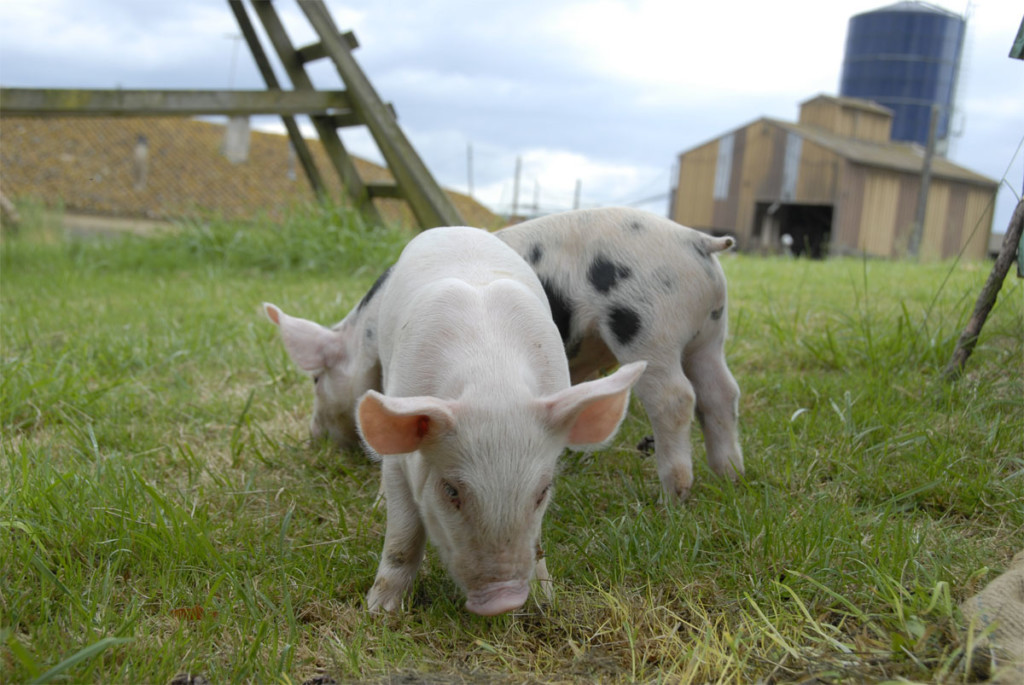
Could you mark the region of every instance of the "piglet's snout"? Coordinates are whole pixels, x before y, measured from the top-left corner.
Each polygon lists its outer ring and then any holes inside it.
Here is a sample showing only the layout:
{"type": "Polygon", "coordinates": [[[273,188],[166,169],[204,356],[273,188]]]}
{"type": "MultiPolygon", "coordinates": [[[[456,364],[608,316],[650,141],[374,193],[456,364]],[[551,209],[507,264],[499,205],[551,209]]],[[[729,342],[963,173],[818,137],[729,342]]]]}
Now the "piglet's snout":
{"type": "Polygon", "coordinates": [[[515,580],[490,584],[479,589],[472,590],[467,593],[466,609],[473,613],[484,616],[493,616],[520,608],[525,603],[529,593],[529,583],[515,580]]]}

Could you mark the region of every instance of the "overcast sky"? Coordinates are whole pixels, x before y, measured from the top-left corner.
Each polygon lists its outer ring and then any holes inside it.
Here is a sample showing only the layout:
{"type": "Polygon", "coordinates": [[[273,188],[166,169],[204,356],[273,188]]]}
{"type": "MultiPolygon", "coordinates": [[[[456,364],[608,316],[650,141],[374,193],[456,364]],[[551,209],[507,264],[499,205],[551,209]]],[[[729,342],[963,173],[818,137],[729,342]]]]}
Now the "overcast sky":
{"type": "MultiPolygon", "coordinates": [[[[874,0],[722,0],[707,2],[680,0],[520,0],[512,3],[483,0],[326,0],[338,27],[353,30],[362,45],[354,54],[384,100],[394,104],[404,131],[443,186],[467,191],[467,148],[473,145],[473,195],[498,212],[509,210],[516,157],[522,157],[521,206],[538,202],[542,211],[570,209],[577,180],[581,181],[583,206],[633,203],[665,214],[671,167],[678,154],[765,115],[796,121],[799,103],[819,93],[837,94],[848,18],[889,4],[874,0]]],[[[226,2],[217,0],[0,0],[0,84],[8,87],[258,89],[265,88],[226,2]]],[[[954,161],[1004,183],[999,192],[994,231],[1004,231],[1024,178],[1024,62],[1006,57],[1024,12],[1019,0],[978,0],[969,6],[939,0],[940,7],[970,15],[960,86],[958,128],[949,156],[954,161]]],[[[314,34],[293,0],[278,0],[277,5],[295,45],[312,42],[314,34]]],[[[381,160],[369,135],[346,131],[342,136],[354,154],[381,160]]],[[[341,88],[340,80],[327,62],[310,68],[318,88],[341,88]]],[[[273,119],[256,123],[273,128],[273,119]]]]}

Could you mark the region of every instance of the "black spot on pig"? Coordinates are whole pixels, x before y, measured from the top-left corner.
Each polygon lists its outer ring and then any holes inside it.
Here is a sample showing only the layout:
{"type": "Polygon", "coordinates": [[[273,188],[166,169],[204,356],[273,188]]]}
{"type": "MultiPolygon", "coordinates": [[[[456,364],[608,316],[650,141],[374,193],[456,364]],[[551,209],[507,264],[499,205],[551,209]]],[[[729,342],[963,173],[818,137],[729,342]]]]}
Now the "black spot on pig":
{"type": "Polygon", "coordinates": [[[389,266],[378,278],[361,300],[357,308],[357,311],[361,310],[365,305],[369,303],[376,294],[387,279],[392,270],[393,266],[389,266]]]}
{"type": "Polygon", "coordinates": [[[660,293],[671,295],[675,293],[679,287],[678,278],[672,269],[664,267],[658,267],[650,274],[645,274],[642,278],[645,284],[656,290],[660,293]]]}
{"type": "Polygon", "coordinates": [[[541,284],[548,299],[549,305],[552,311],[552,317],[560,334],[563,344],[569,339],[573,312],[571,305],[563,293],[549,280],[545,278],[541,278],[541,284]]]}
{"type": "Polygon", "coordinates": [[[712,320],[720,320],[724,312],[724,306],[723,306],[716,309],[712,310],[710,315],[712,320]]]}
{"type": "Polygon", "coordinates": [[[637,220],[631,220],[627,225],[627,232],[637,233],[641,232],[645,230],[645,226],[641,221],[637,220]]]}
{"type": "Polygon", "coordinates": [[[527,256],[528,263],[535,266],[539,263],[543,256],[543,247],[539,242],[532,245],[527,256]]]}
{"type": "Polygon", "coordinates": [[[639,333],[641,329],[641,322],[639,314],[634,310],[630,308],[622,306],[616,306],[610,310],[608,321],[610,329],[618,342],[624,346],[628,345],[639,333]]]}
{"type": "Polygon", "coordinates": [[[615,287],[620,279],[630,278],[632,272],[629,267],[611,261],[602,255],[598,255],[589,267],[588,274],[588,279],[593,287],[601,294],[606,294],[615,287]]]}

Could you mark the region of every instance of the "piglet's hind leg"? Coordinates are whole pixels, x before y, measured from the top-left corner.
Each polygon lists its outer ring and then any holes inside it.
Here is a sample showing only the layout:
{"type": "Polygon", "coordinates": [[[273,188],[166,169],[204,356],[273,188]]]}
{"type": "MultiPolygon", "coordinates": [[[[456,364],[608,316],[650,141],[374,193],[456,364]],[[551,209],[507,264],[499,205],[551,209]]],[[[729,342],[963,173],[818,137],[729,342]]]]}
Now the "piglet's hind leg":
{"type": "Polygon", "coordinates": [[[697,416],[702,424],[709,466],[717,475],[735,479],[744,473],[743,456],[739,442],[738,419],[738,404],[740,390],[726,363],[721,345],[711,344],[687,354],[684,361],[684,367],[696,393],[697,416]]]}
{"type": "Polygon", "coordinates": [[[668,363],[649,362],[648,368],[635,387],[635,392],[643,404],[653,428],[658,473],[666,496],[673,501],[683,501],[688,498],[693,482],[692,456],[690,438],[695,399],[693,387],[684,374],[677,358],[668,363]]]}

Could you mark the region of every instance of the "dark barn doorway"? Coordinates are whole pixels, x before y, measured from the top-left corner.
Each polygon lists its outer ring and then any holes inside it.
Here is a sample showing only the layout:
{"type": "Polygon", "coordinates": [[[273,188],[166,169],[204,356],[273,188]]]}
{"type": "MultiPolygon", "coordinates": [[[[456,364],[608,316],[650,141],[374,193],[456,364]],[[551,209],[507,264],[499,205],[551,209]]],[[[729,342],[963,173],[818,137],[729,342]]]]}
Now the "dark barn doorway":
{"type": "Polygon", "coordinates": [[[756,243],[764,250],[779,252],[785,248],[797,257],[805,255],[815,259],[824,258],[827,254],[832,229],[833,209],[832,205],[815,205],[759,202],[756,206],[753,235],[756,243]]]}

